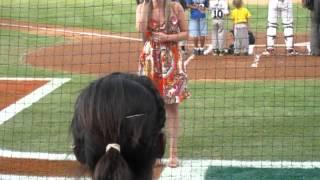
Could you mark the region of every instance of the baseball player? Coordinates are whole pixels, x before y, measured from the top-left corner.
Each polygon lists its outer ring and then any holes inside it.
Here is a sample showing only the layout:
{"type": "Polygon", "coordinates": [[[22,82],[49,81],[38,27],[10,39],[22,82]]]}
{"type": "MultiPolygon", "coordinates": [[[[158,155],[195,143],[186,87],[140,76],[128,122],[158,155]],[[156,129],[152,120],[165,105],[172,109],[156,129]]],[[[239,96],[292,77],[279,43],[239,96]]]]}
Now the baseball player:
{"type": "Polygon", "coordinates": [[[311,11],[311,23],[310,42],[310,54],[314,56],[320,56],[320,1],[318,0],[302,0],[303,5],[311,11]]]}
{"type": "Polygon", "coordinates": [[[218,55],[223,56],[224,52],[224,42],[225,38],[224,21],[224,17],[228,15],[229,15],[229,11],[227,2],[224,0],[210,0],[209,3],[209,11],[211,12],[212,22],[212,27],[213,25],[212,32],[212,46],[211,46],[206,50],[204,54],[206,55],[213,51],[214,56],[218,55]]]}
{"type": "Polygon", "coordinates": [[[277,21],[278,16],[281,16],[283,28],[284,28],[284,33],[285,43],[288,56],[289,55],[295,55],[294,44],[293,39],[294,41],[293,22],[293,7],[292,0],[269,0],[268,11],[268,15],[267,36],[267,48],[265,52],[262,54],[267,55],[269,55],[274,54],[274,50],[275,40],[276,37],[278,24],[277,21]]]}

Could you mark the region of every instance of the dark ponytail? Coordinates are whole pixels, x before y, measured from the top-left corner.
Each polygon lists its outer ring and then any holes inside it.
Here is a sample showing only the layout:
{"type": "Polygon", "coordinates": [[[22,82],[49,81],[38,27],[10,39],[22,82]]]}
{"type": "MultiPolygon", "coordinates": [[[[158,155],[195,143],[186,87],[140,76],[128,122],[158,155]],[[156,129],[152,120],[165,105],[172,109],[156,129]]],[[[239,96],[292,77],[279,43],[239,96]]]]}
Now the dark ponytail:
{"type": "Polygon", "coordinates": [[[134,177],[126,161],[122,156],[120,152],[112,148],[102,156],[98,162],[94,171],[93,178],[95,180],[134,180],[134,177]]]}
{"type": "Polygon", "coordinates": [[[163,157],[165,146],[165,137],[162,131],[165,123],[165,117],[164,102],[151,80],[146,77],[121,73],[113,73],[113,74],[103,77],[93,82],[81,92],[76,102],[74,114],[71,125],[71,132],[73,136],[73,151],[78,161],[87,166],[90,170],[94,180],[151,180],[153,167],[155,160],[163,157]],[[106,148],[110,145],[117,145],[116,148],[106,148]]]}

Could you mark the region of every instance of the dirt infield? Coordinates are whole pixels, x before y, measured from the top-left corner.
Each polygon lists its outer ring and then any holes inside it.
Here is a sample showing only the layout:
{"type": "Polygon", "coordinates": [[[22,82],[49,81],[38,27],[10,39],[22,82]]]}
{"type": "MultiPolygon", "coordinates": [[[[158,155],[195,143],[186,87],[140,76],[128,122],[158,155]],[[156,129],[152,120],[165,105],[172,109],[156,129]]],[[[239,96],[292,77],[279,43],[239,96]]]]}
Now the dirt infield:
{"type": "MultiPolygon", "coordinates": [[[[34,176],[57,177],[78,177],[91,176],[87,168],[79,163],[75,161],[52,161],[44,160],[24,159],[4,158],[0,158],[0,174],[6,174],[23,175],[34,176]]],[[[154,177],[160,177],[161,172],[164,167],[161,165],[157,165],[154,169],[154,177]]]]}
{"type": "Polygon", "coordinates": [[[5,80],[0,80],[0,111],[4,108],[20,99],[36,89],[48,82],[46,81],[23,81],[5,80]]]}
{"type": "MultiPolygon", "coordinates": [[[[81,39],[78,43],[62,45],[40,49],[40,50],[30,53],[26,57],[26,63],[47,69],[85,74],[98,74],[96,75],[106,74],[117,71],[137,73],[138,59],[141,48],[143,46],[141,42],[130,40],[124,40],[113,38],[106,38],[102,39],[94,40],[81,39]]],[[[318,57],[314,57],[306,56],[306,47],[297,47],[297,50],[303,55],[289,57],[285,55],[284,47],[278,47],[276,56],[261,56],[257,68],[252,68],[251,66],[255,58],[254,56],[242,56],[236,57],[231,55],[222,57],[206,56],[200,56],[195,58],[188,67],[188,72],[189,78],[193,80],[204,79],[212,80],[217,79],[242,80],[262,79],[293,79],[318,78],[320,75],[320,62],[318,57]]],[[[296,35],[296,42],[306,42],[307,37],[304,35],[296,35]]],[[[262,34],[257,34],[257,44],[262,44],[266,41],[262,34]]],[[[259,54],[263,51],[264,47],[255,47],[255,53],[259,54]]],[[[283,40],[280,35],[279,42],[281,43],[283,40]]]]}

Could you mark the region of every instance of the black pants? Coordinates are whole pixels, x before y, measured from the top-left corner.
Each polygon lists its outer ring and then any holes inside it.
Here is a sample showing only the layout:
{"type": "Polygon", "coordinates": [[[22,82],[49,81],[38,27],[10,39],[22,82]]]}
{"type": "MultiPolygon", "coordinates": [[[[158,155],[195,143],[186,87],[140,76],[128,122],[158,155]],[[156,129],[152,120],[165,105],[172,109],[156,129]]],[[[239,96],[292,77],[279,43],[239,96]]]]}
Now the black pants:
{"type": "Polygon", "coordinates": [[[311,39],[310,43],[311,53],[313,55],[315,55],[319,56],[320,54],[320,23],[316,22],[311,22],[311,39]]]}
{"type": "Polygon", "coordinates": [[[311,31],[310,38],[311,38],[310,42],[311,54],[313,55],[320,56],[320,0],[315,0],[314,3],[314,8],[312,12],[311,10],[311,31]]]}

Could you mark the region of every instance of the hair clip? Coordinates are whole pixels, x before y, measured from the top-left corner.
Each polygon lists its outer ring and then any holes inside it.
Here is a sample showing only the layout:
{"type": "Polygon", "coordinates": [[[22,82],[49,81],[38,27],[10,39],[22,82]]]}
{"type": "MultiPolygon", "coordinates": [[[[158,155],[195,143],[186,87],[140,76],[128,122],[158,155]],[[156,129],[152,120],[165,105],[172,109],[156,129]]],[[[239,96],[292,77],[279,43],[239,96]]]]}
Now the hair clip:
{"type": "Polygon", "coordinates": [[[108,144],[106,147],[106,152],[107,152],[112,148],[118,151],[119,153],[120,151],[120,145],[116,143],[110,143],[112,144],[108,144]]]}
{"type": "Polygon", "coordinates": [[[144,114],[136,114],[134,115],[127,116],[124,118],[128,119],[138,117],[146,115],[144,114]]]}

